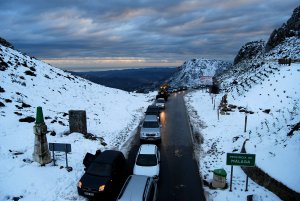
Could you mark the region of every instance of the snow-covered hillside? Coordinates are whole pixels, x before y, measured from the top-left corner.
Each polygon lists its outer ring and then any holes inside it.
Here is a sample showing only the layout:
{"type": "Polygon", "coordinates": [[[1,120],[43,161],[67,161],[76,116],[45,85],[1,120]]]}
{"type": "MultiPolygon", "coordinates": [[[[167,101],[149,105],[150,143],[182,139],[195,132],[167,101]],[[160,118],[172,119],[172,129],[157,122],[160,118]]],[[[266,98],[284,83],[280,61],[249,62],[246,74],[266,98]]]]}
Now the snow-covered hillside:
{"type": "MultiPolygon", "coordinates": [[[[256,154],[256,165],[267,174],[300,196],[300,178],[298,172],[300,168],[300,131],[300,94],[299,90],[300,86],[300,39],[297,35],[286,38],[267,51],[262,41],[248,43],[242,47],[235,60],[235,65],[216,77],[220,83],[221,93],[217,95],[211,95],[205,92],[196,91],[187,95],[186,100],[196,139],[203,143],[200,147],[200,170],[205,181],[211,182],[214,169],[223,168],[230,174],[230,166],[226,166],[226,152],[240,152],[243,144],[246,140],[245,148],[248,153],[256,154]],[[224,95],[227,95],[228,106],[218,117],[217,109],[224,95]],[[279,65],[277,60],[283,58],[291,58],[292,65],[279,65]],[[245,110],[247,114],[247,131],[244,133],[245,110]]],[[[239,167],[235,167],[234,174],[234,194],[227,191],[213,190],[206,187],[207,192],[213,200],[246,200],[246,195],[255,194],[258,200],[281,200],[265,189],[250,181],[251,192],[244,192],[245,186],[245,174],[239,167]]],[[[293,33],[299,33],[299,27],[293,33]]],[[[269,186],[266,180],[264,185],[269,186]]]]}
{"type": "Polygon", "coordinates": [[[206,85],[207,80],[201,80],[200,78],[203,76],[211,77],[215,75],[216,74],[220,73],[227,69],[231,67],[232,64],[224,61],[219,60],[199,59],[192,59],[185,62],[184,63],[178,70],[169,80],[171,86],[186,86],[190,87],[202,85],[206,85]]]}
{"type": "MultiPolygon", "coordinates": [[[[202,134],[204,143],[201,146],[200,170],[205,180],[212,181],[212,170],[219,168],[223,168],[230,174],[230,166],[226,166],[226,153],[231,152],[240,152],[242,146],[245,140],[249,139],[246,144],[246,152],[256,154],[256,165],[271,176],[296,192],[300,192],[299,184],[300,178],[298,172],[300,165],[300,151],[299,147],[300,141],[300,135],[299,128],[293,131],[300,122],[300,106],[299,108],[300,96],[299,90],[300,84],[300,64],[293,64],[290,66],[281,66],[276,63],[267,63],[255,73],[251,73],[237,79],[240,84],[229,92],[220,94],[215,97],[210,96],[209,94],[198,91],[189,94],[186,98],[189,108],[191,119],[196,130],[202,134]],[[231,104],[232,111],[226,112],[218,118],[217,113],[217,108],[224,94],[227,94],[228,104],[231,104]],[[247,130],[244,134],[244,128],[245,114],[243,108],[254,114],[248,114],[247,130]],[[213,110],[212,98],[215,98],[216,105],[215,110],[213,110]],[[199,121],[203,123],[199,128],[199,121]]],[[[211,190],[210,193],[214,200],[227,200],[223,198],[225,197],[230,200],[236,200],[238,196],[247,196],[245,192],[230,194],[227,192],[211,190]]],[[[239,168],[235,168],[235,191],[242,191],[245,187],[243,183],[245,177],[243,172],[239,168]]],[[[262,194],[252,187],[255,184],[251,184],[254,194],[262,194]]],[[[269,197],[265,200],[277,200],[269,197]]]]}
{"type": "Polygon", "coordinates": [[[83,174],[82,160],[87,151],[93,153],[98,149],[122,149],[122,145],[133,135],[134,131],[143,115],[143,111],[148,104],[150,97],[144,95],[126,92],[101,86],[77,77],[7,47],[0,45],[0,57],[1,61],[0,82],[0,162],[1,166],[0,173],[0,200],[33,200],[85,200],[78,196],[76,187],[78,180],[83,174]],[[37,163],[32,161],[34,142],[33,125],[37,106],[42,106],[46,124],[48,128],[48,142],[68,143],[72,144],[72,151],[68,156],[69,165],[74,169],[70,172],[60,166],[65,166],[65,157],[63,153],[56,153],[58,166],[54,167],[52,163],[42,167],[37,163]],[[68,110],[86,110],[87,116],[87,131],[95,136],[97,140],[89,140],[79,133],[69,133],[68,116],[68,110]]]}

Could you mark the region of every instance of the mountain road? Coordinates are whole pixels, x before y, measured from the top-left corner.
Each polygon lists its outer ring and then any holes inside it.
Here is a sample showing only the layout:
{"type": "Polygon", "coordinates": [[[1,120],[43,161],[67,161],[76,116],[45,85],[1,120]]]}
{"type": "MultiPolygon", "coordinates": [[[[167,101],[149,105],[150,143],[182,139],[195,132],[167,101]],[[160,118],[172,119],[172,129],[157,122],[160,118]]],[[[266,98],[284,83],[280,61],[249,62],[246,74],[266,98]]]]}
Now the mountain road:
{"type": "MultiPolygon", "coordinates": [[[[158,201],[205,201],[204,193],[197,163],[194,157],[193,145],[191,137],[191,132],[183,96],[186,92],[180,92],[171,95],[166,103],[166,108],[160,114],[161,122],[162,126],[161,131],[161,143],[157,145],[160,149],[161,154],[160,177],[158,184],[158,201]]],[[[131,166],[132,171],[136,154],[140,145],[139,140],[139,131],[133,141],[132,147],[128,154],[128,161],[131,166]]]]}

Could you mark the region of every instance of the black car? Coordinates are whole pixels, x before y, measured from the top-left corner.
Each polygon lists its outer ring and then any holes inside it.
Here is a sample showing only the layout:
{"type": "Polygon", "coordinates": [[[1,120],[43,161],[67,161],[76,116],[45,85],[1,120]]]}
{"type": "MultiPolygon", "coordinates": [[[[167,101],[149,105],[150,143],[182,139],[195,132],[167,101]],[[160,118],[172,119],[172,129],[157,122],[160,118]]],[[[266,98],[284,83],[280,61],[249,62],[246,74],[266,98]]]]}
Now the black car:
{"type": "Polygon", "coordinates": [[[111,197],[118,194],[121,188],[129,174],[128,175],[127,163],[125,158],[122,152],[111,150],[106,150],[97,156],[90,164],[85,170],[85,172],[78,183],[77,187],[79,195],[89,197],[102,197],[104,198],[111,197]]]}
{"type": "Polygon", "coordinates": [[[160,112],[160,108],[158,106],[154,105],[149,105],[145,113],[147,115],[155,115],[159,117],[160,112]]]}

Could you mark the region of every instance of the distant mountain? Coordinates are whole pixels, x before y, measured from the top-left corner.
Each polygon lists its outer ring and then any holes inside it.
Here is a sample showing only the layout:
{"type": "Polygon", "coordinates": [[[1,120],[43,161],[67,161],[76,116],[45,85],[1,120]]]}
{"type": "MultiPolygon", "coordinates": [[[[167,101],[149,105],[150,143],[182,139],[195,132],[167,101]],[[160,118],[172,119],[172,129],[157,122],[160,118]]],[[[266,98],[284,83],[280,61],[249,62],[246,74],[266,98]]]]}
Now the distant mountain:
{"type": "Polygon", "coordinates": [[[155,90],[158,86],[172,75],[176,70],[176,68],[164,68],[154,67],[152,68],[135,69],[113,70],[108,71],[86,72],[70,72],[73,74],[84,78],[98,84],[105,85],[105,86],[120,89],[127,91],[147,92],[151,90],[155,90]]]}
{"type": "Polygon", "coordinates": [[[177,72],[168,80],[171,86],[186,86],[190,87],[207,84],[207,80],[206,79],[202,80],[200,79],[202,76],[207,77],[212,77],[216,75],[231,67],[232,65],[231,63],[219,60],[199,59],[192,59],[187,61],[183,63],[183,65],[179,67],[177,72]]]}

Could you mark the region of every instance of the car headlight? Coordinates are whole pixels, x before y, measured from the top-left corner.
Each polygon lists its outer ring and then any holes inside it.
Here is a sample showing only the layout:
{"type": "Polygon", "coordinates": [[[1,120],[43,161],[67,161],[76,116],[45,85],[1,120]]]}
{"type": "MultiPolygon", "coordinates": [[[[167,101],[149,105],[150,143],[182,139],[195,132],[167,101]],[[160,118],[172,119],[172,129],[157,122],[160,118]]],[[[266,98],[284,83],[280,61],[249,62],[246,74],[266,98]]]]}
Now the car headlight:
{"type": "Polygon", "coordinates": [[[78,183],[78,187],[81,188],[82,188],[82,182],[80,180],[78,183]]]}
{"type": "Polygon", "coordinates": [[[105,187],[105,185],[101,185],[100,187],[99,185],[99,189],[100,193],[102,191],[104,191],[105,187]]]}

